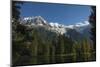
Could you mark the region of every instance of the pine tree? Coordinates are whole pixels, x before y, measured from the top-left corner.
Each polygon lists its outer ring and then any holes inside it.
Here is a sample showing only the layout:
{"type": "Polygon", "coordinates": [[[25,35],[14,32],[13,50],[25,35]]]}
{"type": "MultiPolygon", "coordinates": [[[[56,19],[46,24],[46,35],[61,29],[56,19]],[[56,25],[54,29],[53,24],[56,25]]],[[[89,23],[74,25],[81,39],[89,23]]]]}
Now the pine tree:
{"type": "Polygon", "coordinates": [[[72,61],[76,62],[74,61],[78,60],[75,58],[77,58],[77,54],[76,47],[77,47],[75,43],[72,47],[72,53],[73,57],[72,55],[72,61]]]}
{"type": "Polygon", "coordinates": [[[14,20],[18,21],[20,17],[20,9],[21,9],[20,5],[24,3],[17,1],[12,1],[12,20],[14,20]]]}
{"type": "Polygon", "coordinates": [[[90,8],[92,9],[91,14],[89,18],[89,21],[92,26],[91,31],[92,38],[91,36],[91,38],[93,42],[94,51],[96,51],[96,8],[97,7],[93,6],[90,8]]]}

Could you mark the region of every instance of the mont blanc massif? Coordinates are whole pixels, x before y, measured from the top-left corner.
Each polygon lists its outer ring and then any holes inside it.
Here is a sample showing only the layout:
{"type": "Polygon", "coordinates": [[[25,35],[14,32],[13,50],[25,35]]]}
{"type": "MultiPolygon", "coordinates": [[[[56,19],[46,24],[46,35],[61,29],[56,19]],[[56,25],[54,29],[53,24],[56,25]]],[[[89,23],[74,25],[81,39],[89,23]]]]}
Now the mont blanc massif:
{"type": "Polygon", "coordinates": [[[36,17],[25,17],[20,20],[22,22],[20,23],[30,28],[35,28],[39,30],[37,31],[43,30],[40,32],[42,33],[42,31],[47,31],[53,33],[57,34],[58,35],[66,35],[64,36],[69,37],[73,40],[77,40],[75,41],[79,40],[83,40],[81,39],[86,38],[90,39],[91,35],[90,37],[90,32],[91,26],[88,21],[84,21],[73,25],[69,25],[59,24],[59,21],[58,23],[56,22],[50,22],[46,21],[43,17],[39,16],[34,16],[36,17]]]}

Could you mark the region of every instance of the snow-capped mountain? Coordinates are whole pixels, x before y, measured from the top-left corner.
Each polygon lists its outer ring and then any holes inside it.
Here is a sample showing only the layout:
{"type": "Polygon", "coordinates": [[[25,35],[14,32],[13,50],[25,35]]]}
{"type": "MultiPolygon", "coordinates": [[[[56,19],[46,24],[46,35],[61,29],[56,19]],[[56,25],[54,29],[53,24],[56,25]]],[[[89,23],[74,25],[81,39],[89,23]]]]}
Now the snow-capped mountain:
{"type": "Polygon", "coordinates": [[[28,26],[36,27],[41,26],[39,27],[44,27],[49,30],[53,32],[55,32],[59,34],[65,34],[69,31],[67,30],[74,30],[80,33],[85,33],[82,31],[87,29],[85,28],[90,28],[90,25],[88,21],[84,21],[83,23],[79,23],[72,25],[65,25],[57,23],[51,22],[48,23],[43,17],[39,16],[34,16],[36,17],[25,17],[21,19],[22,24],[24,24],[28,26]]]}
{"type": "Polygon", "coordinates": [[[42,26],[43,25],[47,25],[48,24],[46,20],[45,20],[40,16],[37,16],[33,17],[26,17],[22,19],[22,23],[33,25],[31,24],[35,25],[39,25],[42,26]]]}

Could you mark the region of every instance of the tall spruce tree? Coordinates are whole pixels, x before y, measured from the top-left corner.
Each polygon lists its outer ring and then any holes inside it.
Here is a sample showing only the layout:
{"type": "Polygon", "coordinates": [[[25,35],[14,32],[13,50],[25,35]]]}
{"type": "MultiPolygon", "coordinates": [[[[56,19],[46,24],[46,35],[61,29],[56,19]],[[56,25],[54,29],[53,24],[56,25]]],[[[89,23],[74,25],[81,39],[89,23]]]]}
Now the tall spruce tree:
{"type": "Polygon", "coordinates": [[[92,37],[91,38],[93,42],[93,46],[95,51],[96,49],[96,6],[92,6],[91,9],[92,9],[91,14],[89,20],[90,24],[92,25],[91,32],[92,37]]]}
{"type": "Polygon", "coordinates": [[[24,3],[17,1],[12,1],[12,17],[13,19],[18,20],[20,17],[20,9],[21,9],[20,5],[24,3]]]}

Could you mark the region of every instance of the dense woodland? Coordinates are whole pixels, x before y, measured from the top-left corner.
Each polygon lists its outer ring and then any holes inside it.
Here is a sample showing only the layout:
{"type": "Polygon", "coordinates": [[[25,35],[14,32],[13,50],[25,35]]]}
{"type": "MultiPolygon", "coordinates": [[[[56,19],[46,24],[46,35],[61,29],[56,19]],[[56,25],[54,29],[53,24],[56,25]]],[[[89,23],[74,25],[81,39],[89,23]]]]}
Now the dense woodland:
{"type": "Polygon", "coordinates": [[[90,41],[86,38],[85,38],[80,41],[75,41],[70,38],[71,37],[67,37],[64,35],[56,35],[56,33],[46,30],[40,27],[38,28],[32,28],[25,26],[19,23],[21,22],[17,20],[20,18],[20,11],[21,7],[19,6],[23,4],[22,2],[18,3],[17,2],[13,2],[12,7],[13,7],[12,10],[12,21],[13,19],[12,26],[12,63],[14,66],[19,65],[23,65],[40,64],[46,64],[53,63],[74,62],[80,62],[91,61],[95,61],[96,59],[96,43],[95,39],[96,35],[95,31],[96,33],[95,27],[96,29],[96,18],[95,20],[96,16],[95,7],[91,7],[92,11],[90,16],[90,20],[89,20],[93,27],[90,32],[92,36],[90,41]],[[20,5],[18,5],[19,3],[20,5]]]}

